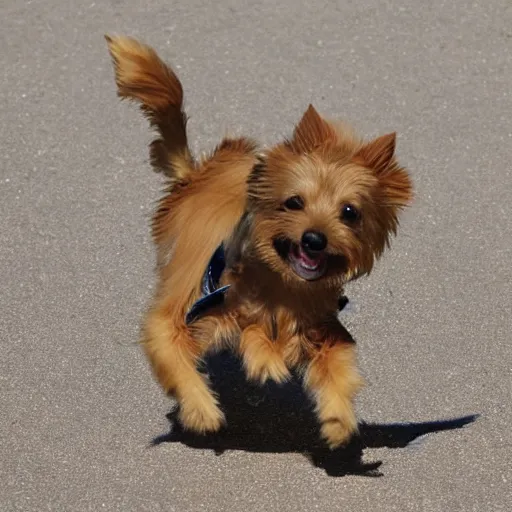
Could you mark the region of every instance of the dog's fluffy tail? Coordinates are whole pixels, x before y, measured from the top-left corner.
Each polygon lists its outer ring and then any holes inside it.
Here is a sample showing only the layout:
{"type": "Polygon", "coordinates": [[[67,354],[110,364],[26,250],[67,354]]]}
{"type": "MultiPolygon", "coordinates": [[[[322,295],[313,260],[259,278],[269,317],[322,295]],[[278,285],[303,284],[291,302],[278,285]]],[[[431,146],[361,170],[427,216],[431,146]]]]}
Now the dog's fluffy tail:
{"type": "Polygon", "coordinates": [[[115,70],[115,76],[119,97],[139,102],[142,110],[152,126],[156,129],[160,137],[150,144],[150,161],[155,170],[162,172],[174,182],[183,182],[187,180],[195,165],[187,144],[186,125],[187,119],[183,109],[183,91],[181,83],[174,72],[161,60],[153,49],[129,37],[119,36],[112,37],[105,35],[115,70]]]}
{"type": "MultiPolygon", "coordinates": [[[[161,314],[165,321],[184,329],[185,315],[193,302],[200,296],[202,279],[210,259],[219,245],[229,238],[244,212],[246,204],[248,176],[258,161],[256,144],[245,138],[225,138],[209,156],[197,161],[192,158],[187,142],[186,129],[186,117],[183,111],[183,90],[180,82],[172,70],[161,60],[153,49],[131,38],[122,36],[106,37],[115,68],[115,75],[119,97],[137,101],[151,125],[159,134],[159,138],[151,144],[151,164],[170,178],[170,184],[153,217],[152,230],[157,249],[157,260],[160,278],[154,310],[157,316],[161,314]]],[[[169,336],[160,344],[161,338],[148,334],[148,350],[165,351],[169,336]]],[[[159,356],[156,352],[151,358],[156,362],[159,356]]]]}

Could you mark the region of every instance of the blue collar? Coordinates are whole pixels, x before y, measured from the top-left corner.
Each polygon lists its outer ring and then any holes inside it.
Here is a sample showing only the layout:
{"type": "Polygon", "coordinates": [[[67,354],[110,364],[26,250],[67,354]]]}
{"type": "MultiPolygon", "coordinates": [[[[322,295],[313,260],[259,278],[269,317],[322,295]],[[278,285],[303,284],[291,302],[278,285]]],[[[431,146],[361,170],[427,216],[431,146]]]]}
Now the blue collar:
{"type": "Polygon", "coordinates": [[[210,261],[203,276],[201,287],[202,297],[194,303],[186,315],[185,320],[186,324],[190,324],[199,318],[207,311],[213,307],[220,305],[224,302],[224,296],[230,285],[219,287],[220,278],[226,266],[225,259],[225,254],[223,244],[217,248],[210,261]]]}

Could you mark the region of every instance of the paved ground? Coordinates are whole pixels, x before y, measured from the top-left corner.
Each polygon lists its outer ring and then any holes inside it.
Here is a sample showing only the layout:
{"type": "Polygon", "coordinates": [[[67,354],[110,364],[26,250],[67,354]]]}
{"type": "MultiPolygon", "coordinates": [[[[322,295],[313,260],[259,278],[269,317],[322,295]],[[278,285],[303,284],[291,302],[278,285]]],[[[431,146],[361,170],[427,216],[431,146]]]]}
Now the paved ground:
{"type": "MultiPolygon", "coordinates": [[[[512,472],[511,423],[512,373],[511,327],[512,165],[511,81],[512,11],[509,0],[482,2],[435,0],[315,2],[293,1],[125,1],[3,0],[0,7],[0,96],[1,100],[0,237],[0,384],[0,510],[245,511],[509,511],[511,506],[512,472]],[[110,63],[102,36],[105,32],[130,34],[147,40],[179,68],[186,88],[193,147],[207,149],[228,129],[255,135],[267,143],[287,133],[311,100],[321,112],[352,121],[367,137],[397,130],[399,155],[413,172],[418,200],[405,216],[400,237],[374,274],[348,291],[355,304],[344,318],[359,342],[361,365],[369,384],[357,404],[361,420],[382,426],[366,429],[364,461],[382,461],[381,478],[356,475],[334,476],[292,449],[306,425],[284,407],[268,415],[274,425],[250,451],[238,450],[234,439],[222,456],[207,448],[188,447],[179,438],[150,447],[152,440],[168,441],[170,401],[160,393],[136,344],[139,318],[151,295],[153,256],[146,223],[162,183],[145,162],[149,132],[136,111],[117,102],[110,63]],[[446,430],[454,424],[428,425],[424,422],[482,415],[464,429],[446,430]],[[289,445],[279,429],[291,418],[289,445]],[[396,422],[419,422],[416,430],[406,425],[391,427],[396,422]],[[429,430],[441,430],[396,449],[429,430]]],[[[273,398],[259,398],[244,404],[263,425],[273,398]]]]}

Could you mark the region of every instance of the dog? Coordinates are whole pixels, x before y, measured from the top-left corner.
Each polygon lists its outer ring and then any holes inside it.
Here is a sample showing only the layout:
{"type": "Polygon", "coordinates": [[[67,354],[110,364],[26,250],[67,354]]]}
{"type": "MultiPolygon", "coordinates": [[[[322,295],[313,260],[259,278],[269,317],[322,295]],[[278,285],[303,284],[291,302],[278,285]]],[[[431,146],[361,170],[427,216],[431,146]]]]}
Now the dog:
{"type": "Polygon", "coordinates": [[[197,367],[207,352],[228,348],[240,354],[248,379],[262,383],[270,379],[283,384],[296,369],[313,400],[322,438],[331,449],[347,444],[358,429],[353,400],[363,383],[357,367],[354,341],[338,320],[338,301],[346,283],[368,273],[396,233],[401,211],[410,204],[413,195],[411,177],[395,158],[395,132],[364,143],[347,125],[325,119],[310,105],[289,138],[263,150],[250,138],[224,138],[208,157],[196,160],[188,147],[182,85],[173,70],[148,46],[129,37],[106,37],[114,67],[118,96],[137,102],[158,137],[150,144],[150,162],[154,169],[165,174],[169,184],[153,215],[152,232],[157,252],[158,284],[154,299],[143,321],[142,344],[159,385],[179,403],[179,417],[183,427],[199,433],[216,432],[226,421],[206,376],[197,367]],[[214,256],[222,262],[221,271],[209,271],[214,256]],[[210,299],[201,304],[206,288],[210,299]]]}

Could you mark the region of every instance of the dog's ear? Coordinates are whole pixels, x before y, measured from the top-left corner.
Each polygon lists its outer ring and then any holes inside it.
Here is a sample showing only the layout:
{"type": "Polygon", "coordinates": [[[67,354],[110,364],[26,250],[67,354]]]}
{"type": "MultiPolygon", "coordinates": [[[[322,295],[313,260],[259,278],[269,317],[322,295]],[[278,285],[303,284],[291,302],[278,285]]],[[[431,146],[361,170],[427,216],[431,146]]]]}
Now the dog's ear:
{"type": "Polygon", "coordinates": [[[356,153],[353,158],[355,162],[363,165],[374,170],[378,178],[386,203],[390,206],[394,206],[399,208],[407,206],[411,202],[413,194],[411,180],[406,170],[398,165],[394,157],[396,141],[396,133],[391,133],[377,138],[361,147],[356,153]]]}
{"type": "Polygon", "coordinates": [[[353,159],[364,165],[375,170],[378,174],[384,172],[391,162],[393,158],[396,144],[396,132],[381,136],[366,144],[356,152],[353,159]]]}
{"type": "Polygon", "coordinates": [[[312,105],[310,104],[308,108],[294,130],[293,137],[288,143],[288,147],[298,154],[307,153],[319,146],[327,142],[336,140],[336,133],[329,123],[323,119],[312,105]]]}

